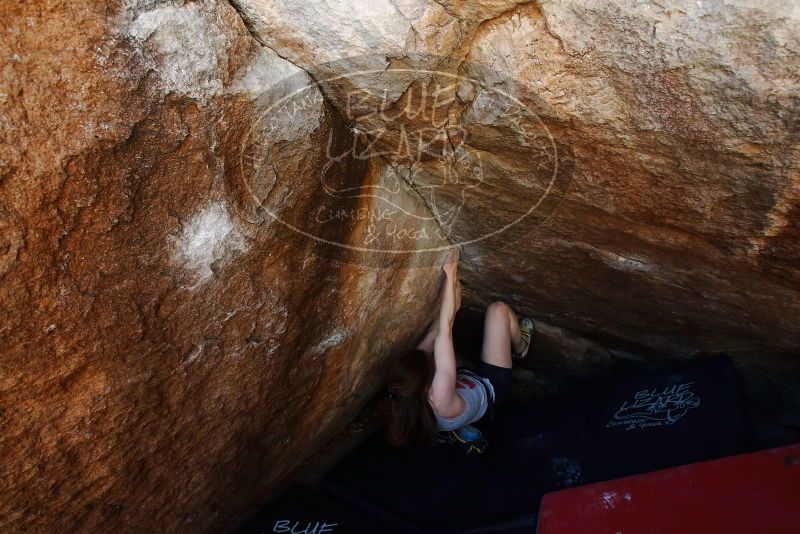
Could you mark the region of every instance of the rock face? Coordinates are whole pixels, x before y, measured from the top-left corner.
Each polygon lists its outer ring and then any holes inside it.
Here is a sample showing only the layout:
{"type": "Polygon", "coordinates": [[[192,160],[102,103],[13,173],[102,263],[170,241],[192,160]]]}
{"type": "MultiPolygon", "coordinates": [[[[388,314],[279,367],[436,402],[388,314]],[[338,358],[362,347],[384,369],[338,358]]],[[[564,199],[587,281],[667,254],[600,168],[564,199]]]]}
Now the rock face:
{"type": "MultiPolygon", "coordinates": [[[[290,86],[273,85],[287,76],[295,84],[308,76],[252,39],[234,10],[222,2],[101,7],[95,2],[73,2],[46,10],[36,3],[3,4],[0,202],[0,362],[1,531],[203,531],[225,527],[255,503],[307,455],[345,424],[378,389],[386,357],[423,329],[437,290],[438,272],[413,266],[420,258],[372,255],[370,261],[395,267],[382,269],[324,252],[320,241],[302,236],[256,207],[257,195],[269,190],[281,200],[273,215],[283,220],[304,220],[320,236],[343,242],[364,232],[368,219],[346,218],[324,227],[316,212],[322,182],[313,178],[327,162],[324,141],[343,126],[323,98],[309,99],[304,112],[270,119],[271,129],[262,128],[267,110],[290,86]],[[241,158],[244,148],[257,145],[269,164],[241,158]]],[[[329,203],[326,214],[362,209],[363,199],[341,198],[329,203]]],[[[379,170],[353,166],[346,178],[357,183],[379,179],[379,170]]],[[[421,209],[418,200],[407,198],[406,209],[421,209]]]]}
{"type": "Polygon", "coordinates": [[[297,464],[347,421],[377,389],[386,360],[424,327],[435,300],[443,248],[449,243],[464,244],[465,306],[501,298],[548,324],[676,356],[707,350],[780,353],[800,347],[800,243],[800,148],[798,141],[800,14],[786,2],[659,2],[344,0],[317,3],[291,0],[135,1],[102,6],[80,0],[51,6],[5,3],[0,42],[0,363],[0,460],[0,526],[5,530],[210,530],[226,526],[278,484],[297,464]]]}
{"type": "MultiPolygon", "coordinates": [[[[481,180],[466,196],[441,194],[437,203],[440,215],[457,205],[461,214],[448,235],[452,242],[468,243],[464,279],[470,306],[498,297],[547,322],[627,344],[685,356],[703,350],[796,349],[800,343],[800,284],[798,229],[800,70],[800,12],[783,2],[713,2],[675,1],[650,5],[631,2],[500,2],[390,1],[315,3],[285,1],[233,0],[258,39],[323,81],[330,99],[354,125],[387,123],[375,109],[402,109],[408,100],[423,101],[421,89],[442,80],[456,80],[441,113],[460,135],[459,148],[466,154],[480,154],[481,180]],[[351,114],[343,95],[354,90],[382,95],[372,105],[351,114]],[[371,74],[334,78],[346,68],[375,71],[371,74]],[[509,223],[513,226],[495,239],[475,240],[509,223]],[[501,90],[522,113],[514,115],[497,96],[501,90]],[[517,223],[513,221],[544,196],[546,201],[517,223]],[[418,70],[405,78],[390,73],[410,67],[418,70]]],[[[421,190],[442,173],[424,161],[415,172],[421,190]]],[[[410,122],[423,129],[430,119],[417,117],[410,122]]]]}
{"type": "Polygon", "coordinates": [[[497,286],[494,291],[516,295],[515,302],[538,311],[551,321],[670,352],[767,348],[797,349],[800,339],[796,318],[800,301],[798,281],[798,130],[800,50],[798,13],[780,3],[670,2],[662,8],[623,4],[589,7],[578,2],[531,4],[482,26],[468,56],[476,62],[490,61],[503,50],[515,51],[502,61],[509,75],[535,88],[535,107],[555,136],[568,146],[575,161],[563,203],[535,237],[504,260],[486,256],[475,275],[505,269],[531,282],[497,286]]]}

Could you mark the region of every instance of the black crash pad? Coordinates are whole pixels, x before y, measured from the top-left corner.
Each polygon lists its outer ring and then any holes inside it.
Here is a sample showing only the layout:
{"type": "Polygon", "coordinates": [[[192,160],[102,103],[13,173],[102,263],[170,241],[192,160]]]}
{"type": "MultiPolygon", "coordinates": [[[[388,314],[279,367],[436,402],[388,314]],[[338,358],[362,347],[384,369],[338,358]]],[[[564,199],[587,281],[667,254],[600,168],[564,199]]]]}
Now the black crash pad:
{"type": "Polygon", "coordinates": [[[600,480],[743,452],[744,434],[738,384],[729,358],[717,356],[649,369],[596,383],[578,391],[529,405],[507,405],[494,425],[482,428],[490,443],[489,450],[478,456],[466,456],[459,450],[446,447],[390,448],[380,434],[371,437],[330,472],[322,484],[325,492],[395,532],[530,532],[535,526],[540,498],[546,492],[600,480]]]}
{"type": "Polygon", "coordinates": [[[539,500],[544,493],[574,486],[583,482],[582,457],[588,437],[586,432],[599,407],[592,387],[580,393],[557,397],[532,405],[509,405],[498,417],[495,424],[482,430],[491,443],[489,449],[481,455],[467,456],[460,449],[447,447],[390,448],[380,434],[373,436],[332,470],[324,481],[324,490],[399,532],[495,532],[502,526],[504,532],[531,532],[535,527],[539,500]]]}
{"type": "Polygon", "coordinates": [[[615,379],[604,392],[602,406],[585,459],[584,475],[587,481],[600,481],[737,454],[745,451],[745,434],[742,402],[738,377],[729,359],[724,356],[715,356],[667,366],[651,372],[615,379]]]}

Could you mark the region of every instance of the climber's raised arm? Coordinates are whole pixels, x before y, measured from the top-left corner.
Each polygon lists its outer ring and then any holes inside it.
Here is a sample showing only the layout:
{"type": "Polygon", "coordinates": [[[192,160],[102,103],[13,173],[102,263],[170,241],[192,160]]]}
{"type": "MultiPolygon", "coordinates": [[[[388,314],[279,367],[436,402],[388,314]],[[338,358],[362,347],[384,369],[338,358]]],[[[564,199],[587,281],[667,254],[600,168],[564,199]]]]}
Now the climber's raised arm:
{"type": "Polygon", "coordinates": [[[455,315],[460,303],[460,286],[457,277],[458,249],[454,248],[450,253],[443,267],[445,274],[445,279],[440,310],[433,347],[434,357],[436,368],[431,388],[432,397],[435,401],[437,406],[444,406],[455,400],[456,360],[453,344],[452,329],[455,315]]]}

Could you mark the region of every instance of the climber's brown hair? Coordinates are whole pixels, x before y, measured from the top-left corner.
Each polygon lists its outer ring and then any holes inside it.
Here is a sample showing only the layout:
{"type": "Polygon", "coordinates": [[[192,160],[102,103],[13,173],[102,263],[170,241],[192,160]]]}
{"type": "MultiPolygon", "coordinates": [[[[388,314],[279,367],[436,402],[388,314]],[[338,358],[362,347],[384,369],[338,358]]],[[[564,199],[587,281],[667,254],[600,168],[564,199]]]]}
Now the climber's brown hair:
{"type": "Polygon", "coordinates": [[[428,442],[433,439],[437,428],[435,417],[428,400],[428,391],[435,373],[435,362],[433,355],[418,349],[411,349],[404,352],[394,359],[390,366],[388,376],[389,411],[386,432],[388,441],[395,446],[428,442]]]}

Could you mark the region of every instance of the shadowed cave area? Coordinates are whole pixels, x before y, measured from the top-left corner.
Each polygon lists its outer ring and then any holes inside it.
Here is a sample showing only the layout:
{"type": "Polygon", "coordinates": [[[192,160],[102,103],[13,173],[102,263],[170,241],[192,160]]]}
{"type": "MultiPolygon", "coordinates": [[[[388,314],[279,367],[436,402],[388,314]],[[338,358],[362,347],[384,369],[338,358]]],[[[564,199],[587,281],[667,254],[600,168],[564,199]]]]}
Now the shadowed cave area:
{"type": "MultiPolygon", "coordinates": [[[[797,517],[800,422],[800,123],[800,13],[791,3],[769,0],[635,2],[462,0],[136,0],[102,3],[79,0],[70,3],[8,2],[2,5],[0,98],[0,530],[30,532],[540,532],[792,532],[797,517]],[[387,381],[408,350],[419,345],[435,370],[450,369],[448,401],[482,413],[466,430],[430,433],[433,441],[392,448],[385,435],[400,394],[387,381]],[[502,328],[510,384],[498,402],[503,379],[456,376],[456,366],[481,371],[491,314],[514,318],[502,328]],[[459,250],[457,275],[446,275],[448,256],[459,250]],[[531,346],[524,359],[511,359],[528,334],[531,346]]],[[[430,418],[447,405],[431,377],[430,418]]]]}

